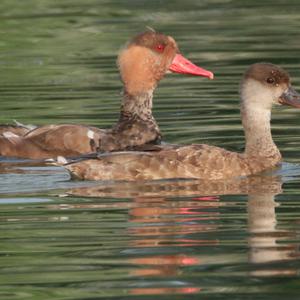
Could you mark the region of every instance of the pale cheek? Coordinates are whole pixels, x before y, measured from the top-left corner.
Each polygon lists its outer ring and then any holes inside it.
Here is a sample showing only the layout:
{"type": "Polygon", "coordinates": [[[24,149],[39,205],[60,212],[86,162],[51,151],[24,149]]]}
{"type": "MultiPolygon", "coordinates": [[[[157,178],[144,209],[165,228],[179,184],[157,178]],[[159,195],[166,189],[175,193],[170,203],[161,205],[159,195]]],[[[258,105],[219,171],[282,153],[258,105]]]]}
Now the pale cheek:
{"type": "Polygon", "coordinates": [[[274,89],[273,96],[273,103],[278,104],[279,104],[279,99],[283,92],[282,88],[278,87],[274,89]]]}
{"type": "Polygon", "coordinates": [[[253,108],[266,109],[270,109],[274,100],[274,90],[272,90],[268,88],[263,84],[255,80],[248,80],[242,87],[242,96],[244,104],[244,105],[248,106],[249,105],[253,108]]]}

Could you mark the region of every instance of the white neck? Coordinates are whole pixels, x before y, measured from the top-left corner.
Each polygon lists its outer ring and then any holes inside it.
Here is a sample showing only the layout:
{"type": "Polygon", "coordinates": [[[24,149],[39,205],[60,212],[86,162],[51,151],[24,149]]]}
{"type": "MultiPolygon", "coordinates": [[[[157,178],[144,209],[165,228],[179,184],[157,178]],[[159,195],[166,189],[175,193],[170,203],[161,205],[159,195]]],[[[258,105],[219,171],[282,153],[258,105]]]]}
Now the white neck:
{"type": "Polygon", "coordinates": [[[242,122],[244,127],[246,141],[245,154],[248,156],[253,156],[268,157],[279,153],[278,149],[273,141],[271,133],[271,109],[273,101],[271,93],[258,82],[251,79],[243,83],[242,87],[241,96],[242,100],[241,105],[242,122]]]}

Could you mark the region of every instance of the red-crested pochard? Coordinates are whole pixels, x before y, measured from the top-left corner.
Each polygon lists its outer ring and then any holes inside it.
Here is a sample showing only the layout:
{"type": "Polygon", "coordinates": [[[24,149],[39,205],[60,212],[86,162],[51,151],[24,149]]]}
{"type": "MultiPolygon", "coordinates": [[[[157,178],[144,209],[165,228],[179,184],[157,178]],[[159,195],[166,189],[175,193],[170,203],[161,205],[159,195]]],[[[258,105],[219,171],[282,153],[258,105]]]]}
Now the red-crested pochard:
{"type": "Polygon", "coordinates": [[[0,155],[6,156],[39,159],[53,157],[60,155],[68,157],[89,153],[93,151],[112,151],[125,149],[129,147],[151,143],[158,143],[161,139],[161,134],[158,126],[152,114],[152,103],[153,93],[158,83],[168,71],[178,73],[213,78],[213,73],[198,67],[182,56],[174,39],[163,34],[148,31],[134,37],[119,54],[118,64],[124,89],[120,115],[118,122],[110,129],[101,129],[89,126],[68,124],[56,125],[45,125],[32,130],[22,135],[10,130],[4,131],[0,136],[0,155]]]}

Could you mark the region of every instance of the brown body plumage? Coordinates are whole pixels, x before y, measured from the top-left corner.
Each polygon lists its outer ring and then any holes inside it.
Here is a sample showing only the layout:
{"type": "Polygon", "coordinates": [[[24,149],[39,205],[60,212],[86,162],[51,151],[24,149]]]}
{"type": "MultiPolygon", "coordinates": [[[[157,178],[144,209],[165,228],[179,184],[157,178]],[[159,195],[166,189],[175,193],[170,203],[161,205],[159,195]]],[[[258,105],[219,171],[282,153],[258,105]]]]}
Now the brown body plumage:
{"type": "Polygon", "coordinates": [[[117,153],[110,155],[101,155],[96,159],[85,160],[65,166],[74,177],[82,179],[99,180],[147,180],[171,178],[198,178],[208,180],[217,180],[241,176],[245,176],[258,173],[276,166],[281,161],[281,155],[272,138],[270,126],[271,108],[273,104],[285,104],[300,107],[300,96],[290,87],[289,76],[283,69],[271,64],[254,64],[246,72],[241,85],[241,112],[243,124],[245,130],[246,144],[244,153],[233,152],[217,147],[206,145],[170,146],[156,146],[154,151],[117,153]]]}
{"type": "Polygon", "coordinates": [[[0,135],[0,155],[30,158],[45,158],[54,157],[58,155],[71,156],[88,153],[96,150],[103,151],[121,150],[133,146],[159,142],[161,138],[159,128],[152,114],[152,101],[153,93],[158,83],[168,71],[212,78],[213,74],[194,65],[179,54],[177,45],[173,38],[159,33],[147,32],[134,37],[131,41],[120,53],[118,61],[122,81],[124,85],[124,90],[120,116],[116,125],[111,129],[106,130],[88,126],[68,124],[56,125],[48,125],[37,128],[23,134],[13,132],[9,133],[9,127],[5,134],[0,135]]]}

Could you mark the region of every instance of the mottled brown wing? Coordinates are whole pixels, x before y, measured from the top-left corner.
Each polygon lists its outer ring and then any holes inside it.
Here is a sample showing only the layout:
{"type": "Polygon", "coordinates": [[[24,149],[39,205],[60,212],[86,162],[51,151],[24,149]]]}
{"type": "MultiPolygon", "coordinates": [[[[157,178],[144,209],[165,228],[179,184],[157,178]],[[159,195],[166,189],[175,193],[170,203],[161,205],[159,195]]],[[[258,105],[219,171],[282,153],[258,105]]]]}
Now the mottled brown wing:
{"type": "Polygon", "coordinates": [[[193,175],[183,162],[178,159],[178,155],[176,150],[170,149],[172,150],[163,150],[159,152],[117,152],[109,154],[100,155],[98,159],[86,160],[68,165],[66,167],[76,178],[96,180],[151,180],[165,178],[193,178],[193,175]]]}
{"type": "Polygon", "coordinates": [[[191,166],[193,166],[193,172],[197,172],[194,174],[199,178],[211,180],[217,180],[225,178],[232,178],[230,177],[249,175],[249,170],[247,160],[239,153],[229,151],[225,149],[213,146],[202,144],[196,144],[188,146],[184,147],[181,147],[178,151],[179,158],[185,166],[191,170],[191,166]]]}
{"type": "Polygon", "coordinates": [[[77,155],[83,153],[88,153],[94,150],[93,149],[91,142],[92,139],[100,139],[101,135],[103,135],[105,131],[94,127],[90,127],[78,125],[53,125],[43,126],[36,129],[28,133],[25,137],[26,140],[31,142],[43,149],[50,152],[54,155],[63,155],[68,156],[77,155]]]}
{"type": "Polygon", "coordinates": [[[87,160],[76,164],[72,164],[68,169],[75,174],[78,173],[77,178],[99,180],[148,180],[174,178],[198,178],[206,180],[215,180],[245,175],[249,175],[249,169],[245,161],[240,154],[232,152],[216,147],[205,145],[191,145],[189,146],[176,147],[169,149],[164,149],[160,151],[142,152],[119,152],[107,155],[100,156],[98,160],[87,160]]]}

